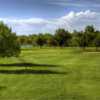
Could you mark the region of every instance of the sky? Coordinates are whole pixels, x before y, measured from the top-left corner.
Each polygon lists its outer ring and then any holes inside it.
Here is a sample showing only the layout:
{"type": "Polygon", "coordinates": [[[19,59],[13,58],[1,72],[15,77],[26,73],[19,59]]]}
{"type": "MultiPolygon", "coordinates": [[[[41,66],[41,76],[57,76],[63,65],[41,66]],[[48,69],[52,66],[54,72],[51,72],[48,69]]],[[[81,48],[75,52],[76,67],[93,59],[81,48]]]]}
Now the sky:
{"type": "Polygon", "coordinates": [[[19,35],[23,35],[43,33],[54,33],[56,29],[60,28],[64,28],[67,30],[72,31],[76,29],[77,30],[83,30],[86,25],[94,25],[96,29],[99,29],[100,31],[100,0],[0,0],[0,21],[2,21],[10,27],[11,27],[13,32],[15,32],[19,35]]]}

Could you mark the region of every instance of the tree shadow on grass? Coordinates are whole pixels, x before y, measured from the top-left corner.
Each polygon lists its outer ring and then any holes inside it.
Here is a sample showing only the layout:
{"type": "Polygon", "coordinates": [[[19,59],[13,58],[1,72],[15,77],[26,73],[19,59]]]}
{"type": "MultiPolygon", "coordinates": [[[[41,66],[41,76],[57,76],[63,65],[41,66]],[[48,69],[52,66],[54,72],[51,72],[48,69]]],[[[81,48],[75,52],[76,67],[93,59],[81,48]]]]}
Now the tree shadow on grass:
{"type": "Polygon", "coordinates": [[[61,72],[50,70],[51,69],[47,70],[43,69],[44,70],[36,69],[38,70],[33,69],[29,69],[29,67],[58,67],[59,65],[45,64],[38,64],[32,63],[28,63],[24,62],[26,63],[16,63],[4,64],[0,64],[0,67],[22,67],[25,69],[14,69],[16,70],[10,69],[0,69],[0,74],[20,74],[18,75],[23,74],[67,74],[65,72],[61,72]]]}
{"type": "Polygon", "coordinates": [[[7,89],[6,88],[6,86],[0,86],[0,91],[3,90],[7,89]]]}
{"type": "Polygon", "coordinates": [[[20,75],[21,74],[38,74],[36,75],[43,74],[66,74],[66,72],[61,72],[49,70],[37,70],[27,69],[23,69],[21,70],[0,70],[0,74],[16,74],[20,75]]]}
{"type": "Polygon", "coordinates": [[[0,64],[0,67],[58,67],[60,65],[56,65],[46,64],[41,64],[29,63],[12,63],[10,64],[0,64]]]}

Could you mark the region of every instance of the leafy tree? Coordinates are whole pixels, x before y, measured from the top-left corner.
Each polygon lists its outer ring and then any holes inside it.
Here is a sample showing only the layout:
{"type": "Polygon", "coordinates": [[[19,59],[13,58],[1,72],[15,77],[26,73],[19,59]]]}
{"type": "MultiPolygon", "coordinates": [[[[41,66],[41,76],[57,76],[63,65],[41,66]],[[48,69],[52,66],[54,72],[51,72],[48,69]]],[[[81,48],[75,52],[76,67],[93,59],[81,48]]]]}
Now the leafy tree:
{"type": "Polygon", "coordinates": [[[30,34],[28,38],[30,39],[30,45],[35,46],[37,46],[37,41],[38,35],[36,34],[32,34],[31,36],[30,34]]]}
{"type": "Polygon", "coordinates": [[[46,43],[44,44],[47,46],[57,46],[57,41],[55,40],[53,35],[49,33],[47,33],[43,35],[43,37],[46,43]]]}
{"type": "Polygon", "coordinates": [[[23,36],[18,36],[18,40],[21,46],[23,45],[27,45],[28,43],[28,36],[22,35],[23,36]]]}
{"type": "Polygon", "coordinates": [[[71,34],[67,31],[64,29],[58,29],[57,31],[56,29],[55,38],[57,41],[60,47],[61,45],[63,47],[64,46],[68,46],[69,45],[69,41],[71,38],[71,34]]]}
{"type": "Polygon", "coordinates": [[[89,25],[85,27],[85,32],[87,33],[91,33],[95,32],[95,29],[93,25],[89,25]]]}
{"type": "Polygon", "coordinates": [[[86,26],[84,34],[84,39],[85,45],[83,46],[93,46],[94,45],[94,41],[96,37],[97,34],[96,33],[94,26],[90,25],[92,26],[86,26]]]}
{"type": "Polygon", "coordinates": [[[36,40],[37,45],[41,47],[45,44],[46,44],[46,41],[43,35],[44,34],[39,34],[36,40]]]}
{"type": "Polygon", "coordinates": [[[80,32],[79,32],[75,30],[72,35],[71,44],[71,46],[77,47],[75,46],[79,47],[83,47],[84,45],[84,35],[82,31],[80,32]]]}
{"type": "Polygon", "coordinates": [[[20,53],[20,46],[17,40],[17,37],[15,33],[13,33],[11,29],[6,25],[2,22],[0,22],[0,55],[1,57],[5,57],[18,56],[20,53]]]}
{"type": "Polygon", "coordinates": [[[58,44],[57,39],[56,41],[53,37],[49,39],[48,40],[47,42],[48,46],[54,46],[52,47],[58,46],[58,44]]]}
{"type": "Polygon", "coordinates": [[[95,42],[96,50],[97,51],[98,51],[98,47],[100,47],[100,32],[96,32],[97,34],[97,35],[94,41],[95,42]]]}

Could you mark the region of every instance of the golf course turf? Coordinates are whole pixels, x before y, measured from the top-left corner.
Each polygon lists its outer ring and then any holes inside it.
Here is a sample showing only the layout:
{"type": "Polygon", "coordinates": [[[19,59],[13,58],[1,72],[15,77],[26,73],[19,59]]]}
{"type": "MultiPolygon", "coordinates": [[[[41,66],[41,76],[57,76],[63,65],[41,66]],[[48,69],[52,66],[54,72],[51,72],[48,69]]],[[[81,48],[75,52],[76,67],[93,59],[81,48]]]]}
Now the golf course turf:
{"type": "Polygon", "coordinates": [[[0,58],[0,100],[100,100],[100,53],[98,52],[87,52],[80,50],[82,49],[74,48],[33,48],[31,49],[23,49],[20,56],[18,58],[14,57],[8,58],[0,58]]]}

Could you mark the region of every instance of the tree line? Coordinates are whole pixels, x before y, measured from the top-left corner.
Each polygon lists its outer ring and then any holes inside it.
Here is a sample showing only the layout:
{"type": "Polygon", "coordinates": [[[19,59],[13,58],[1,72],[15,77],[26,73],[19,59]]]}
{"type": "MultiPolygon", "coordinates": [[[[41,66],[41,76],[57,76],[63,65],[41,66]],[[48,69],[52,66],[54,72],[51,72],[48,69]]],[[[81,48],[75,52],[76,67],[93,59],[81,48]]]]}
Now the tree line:
{"type": "Polygon", "coordinates": [[[19,56],[21,50],[21,46],[34,46],[32,47],[36,46],[43,47],[43,46],[56,47],[80,47],[84,49],[87,47],[96,47],[96,49],[97,51],[99,46],[100,48],[100,31],[96,30],[93,25],[90,25],[86,26],[84,30],[82,31],[76,31],[76,30],[72,32],[70,32],[67,30],[61,28],[56,30],[55,33],[55,34],[50,33],[42,34],[34,34],[26,36],[25,35],[21,36],[17,36],[16,33],[12,32],[12,29],[7,26],[7,25],[2,22],[0,22],[0,57],[4,57],[19,56]]]}
{"type": "Polygon", "coordinates": [[[88,25],[88,27],[87,25],[83,31],[78,31],[74,30],[73,32],[68,32],[70,31],[61,28],[56,30],[54,34],[50,33],[41,34],[43,33],[38,34],[34,34],[26,36],[25,35],[19,36],[18,37],[18,41],[21,46],[31,45],[32,46],[37,46],[41,47],[45,46],[56,47],[56,46],[61,47],[83,47],[81,48],[90,47],[99,47],[100,45],[100,31],[96,30],[93,25],[88,25]]]}

